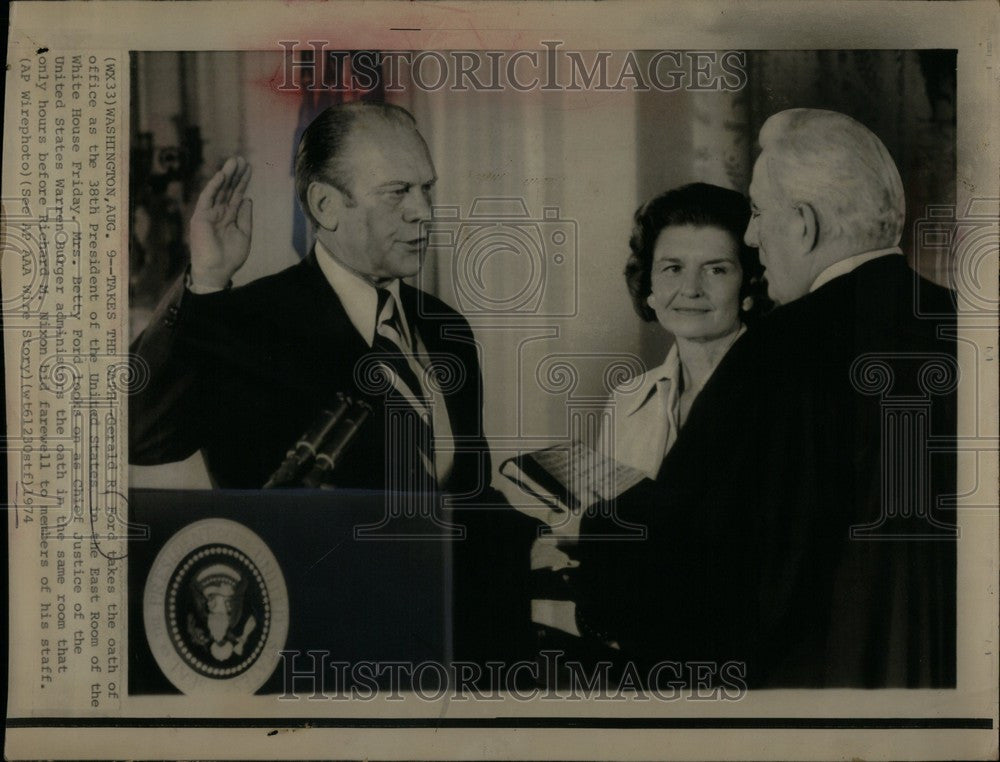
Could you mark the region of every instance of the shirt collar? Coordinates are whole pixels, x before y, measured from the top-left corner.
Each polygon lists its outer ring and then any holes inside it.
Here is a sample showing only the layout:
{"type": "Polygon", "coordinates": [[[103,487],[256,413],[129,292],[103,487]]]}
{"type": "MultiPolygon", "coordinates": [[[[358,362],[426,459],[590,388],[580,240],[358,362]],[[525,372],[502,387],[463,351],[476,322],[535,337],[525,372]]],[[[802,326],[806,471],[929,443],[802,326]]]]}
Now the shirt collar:
{"type": "Polygon", "coordinates": [[[871,260],[888,255],[902,255],[902,250],[898,247],[890,247],[861,253],[836,262],[822,271],[814,281],[809,292],[814,291],[834,279],[852,271],[861,265],[871,260]]]}
{"type": "MultiPolygon", "coordinates": [[[[662,383],[671,385],[668,390],[668,404],[677,388],[677,380],[681,370],[677,344],[675,340],[662,364],[648,371],[644,375],[641,383],[633,394],[630,404],[624,408],[624,415],[631,415],[640,409],[659,388],[662,383]]],[[[744,323],[739,329],[732,343],[740,338],[747,329],[744,323]]]]}
{"type": "MultiPolygon", "coordinates": [[[[353,325],[369,346],[373,346],[376,328],[378,301],[377,289],[369,282],[342,264],[317,240],[315,244],[316,258],[321,271],[339,299],[353,325]]],[[[409,346],[410,340],[408,323],[400,299],[400,281],[396,279],[383,287],[392,294],[404,335],[404,339],[409,346]]]]}
{"type": "Polygon", "coordinates": [[[649,370],[643,375],[642,382],[632,395],[632,401],[623,411],[625,415],[632,415],[645,404],[661,382],[674,382],[680,370],[678,351],[676,341],[671,347],[663,363],[656,367],[649,370]]]}

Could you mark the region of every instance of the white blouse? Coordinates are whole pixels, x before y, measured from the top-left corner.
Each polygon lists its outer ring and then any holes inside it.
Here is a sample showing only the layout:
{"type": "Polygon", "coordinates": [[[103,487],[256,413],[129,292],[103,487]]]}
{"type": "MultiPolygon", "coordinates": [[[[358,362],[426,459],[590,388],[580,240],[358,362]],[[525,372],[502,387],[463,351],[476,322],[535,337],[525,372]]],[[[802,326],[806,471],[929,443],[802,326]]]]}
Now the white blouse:
{"type": "Polygon", "coordinates": [[[602,431],[601,441],[603,453],[622,463],[637,469],[650,478],[656,478],[664,456],[676,439],[679,422],[679,408],[678,387],[680,364],[676,342],[661,365],[625,382],[614,389],[606,409],[605,426],[610,415],[613,425],[613,437],[602,431]]]}
{"type": "MultiPolygon", "coordinates": [[[[680,424],[679,386],[681,370],[677,344],[673,344],[662,364],[615,387],[604,413],[613,418],[613,436],[609,437],[604,430],[600,439],[602,452],[620,462],[637,469],[653,480],[657,477],[664,457],[676,440],[680,424]]],[[[736,338],[740,337],[747,329],[743,325],[736,338]]]]}

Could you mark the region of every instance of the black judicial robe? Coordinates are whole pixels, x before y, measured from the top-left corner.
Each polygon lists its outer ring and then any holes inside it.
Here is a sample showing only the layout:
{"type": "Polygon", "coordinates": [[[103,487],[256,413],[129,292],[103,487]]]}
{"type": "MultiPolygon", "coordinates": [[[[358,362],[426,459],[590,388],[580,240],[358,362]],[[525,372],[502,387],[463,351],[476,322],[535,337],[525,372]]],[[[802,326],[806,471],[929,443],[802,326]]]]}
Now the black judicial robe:
{"type": "Polygon", "coordinates": [[[772,313],[733,346],[699,396],[656,481],[647,480],[618,498],[614,518],[587,515],[582,523],[579,618],[604,640],[620,645],[619,657],[648,669],[658,661],[703,661],[745,664],[745,682],[752,687],[947,687],[955,685],[956,552],[954,514],[947,502],[955,492],[955,311],[953,293],[918,277],[899,255],[874,259],[772,313]],[[643,526],[644,539],[633,538],[630,527],[643,526]]]}

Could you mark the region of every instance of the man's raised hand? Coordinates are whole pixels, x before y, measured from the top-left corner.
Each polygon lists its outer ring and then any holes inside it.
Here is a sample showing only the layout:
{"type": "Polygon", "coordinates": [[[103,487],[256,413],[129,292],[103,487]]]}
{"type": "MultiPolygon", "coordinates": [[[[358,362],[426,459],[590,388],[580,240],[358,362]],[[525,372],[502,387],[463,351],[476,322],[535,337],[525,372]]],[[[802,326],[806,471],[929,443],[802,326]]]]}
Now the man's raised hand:
{"type": "Polygon", "coordinates": [[[211,288],[225,288],[236,271],[243,265],[249,254],[252,229],[252,202],[245,194],[251,175],[251,167],[243,157],[230,157],[208,182],[198,198],[190,223],[191,279],[193,284],[211,288]]]}

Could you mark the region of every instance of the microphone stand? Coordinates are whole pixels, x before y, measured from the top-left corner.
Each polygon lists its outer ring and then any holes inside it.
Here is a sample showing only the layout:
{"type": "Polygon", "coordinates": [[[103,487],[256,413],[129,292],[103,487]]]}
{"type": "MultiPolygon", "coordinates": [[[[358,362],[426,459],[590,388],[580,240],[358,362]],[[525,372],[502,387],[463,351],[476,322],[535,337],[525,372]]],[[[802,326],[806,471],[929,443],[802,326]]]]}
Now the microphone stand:
{"type": "Polygon", "coordinates": [[[371,412],[371,406],[363,400],[352,402],[349,409],[338,422],[334,430],[316,455],[312,468],[303,480],[303,486],[315,488],[327,486],[329,478],[333,473],[342,455],[346,451],[371,412]]]}
{"type": "Polygon", "coordinates": [[[337,392],[337,405],[332,409],[324,409],[315,422],[286,453],[285,459],[264,485],[263,490],[286,486],[293,486],[307,466],[315,459],[319,450],[354,403],[347,395],[337,392]]]}

